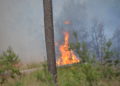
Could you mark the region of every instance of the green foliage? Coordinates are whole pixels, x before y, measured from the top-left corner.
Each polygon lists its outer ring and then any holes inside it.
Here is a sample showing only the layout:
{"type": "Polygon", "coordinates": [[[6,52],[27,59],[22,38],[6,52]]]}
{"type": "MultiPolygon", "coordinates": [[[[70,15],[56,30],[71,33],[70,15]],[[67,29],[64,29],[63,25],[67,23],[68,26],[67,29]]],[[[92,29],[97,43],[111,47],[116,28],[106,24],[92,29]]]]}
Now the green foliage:
{"type": "Polygon", "coordinates": [[[22,86],[24,85],[20,82],[16,82],[15,85],[16,86],[22,86]]]}
{"type": "Polygon", "coordinates": [[[98,68],[93,66],[90,64],[76,64],[74,65],[69,67],[69,66],[67,67],[59,68],[58,73],[59,76],[58,77],[59,82],[60,86],[80,86],[78,85],[87,86],[97,86],[98,81],[100,80],[101,74],[98,70],[98,68]]]}
{"type": "Polygon", "coordinates": [[[73,32],[73,35],[77,40],[78,36],[76,32],[73,32]]]}
{"type": "MultiPolygon", "coordinates": [[[[90,63],[86,63],[88,64],[75,64],[68,66],[66,66],[58,67],[58,85],[61,86],[112,86],[114,85],[114,81],[117,82],[117,85],[114,86],[120,86],[120,81],[119,83],[120,77],[120,71],[118,68],[117,70],[111,67],[105,66],[107,67],[100,65],[94,65],[90,63]],[[105,68],[106,70],[103,69],[105,68]]],[[[16,82],[16,80],[12,81],[14,83],[11,83],[11,81],[5,85],[2,86],[54,86],[52,82],[52,80],[51,76],[47,70],[47,66],[45,63],[43,66],[43,69],[38,70],[28,74],[26,74],[23,76],[16,82]]]]}
{"type": "Polygon", "coordinates": [[[111,51],[112,42],[110,41],[108,41],[105,45],[103,52],[104,50],[104,57],[103,55],[104,60],[110,59],[113,55],[114,54],[112,50],[111,51]]]}
{"type": "Polygon", "coordinates": [[[102,79],[109,80],[120,80],[120,69],[117,69],[113,67],[109,66],[100,66],[99,68],[101,72],[102,75],[102,79]]]}
{"type": "Polygon", "coordinates": [[[119,66],[120,64],[120,60],[119,59],[115,59],[117,60],[114,60],[114,64],[115,66],[119,66]]]}
{"type": "Polygon", "coordinates": [[[74,50],[81,59],[81,62],[88,62],[89,60],[89,53],[86,43],[84,42],[81,43],[78,41],[77,34],[75,31],[73,34],[76,40],[76,43],[70,43],[70,49],[74,50]]]}
{"type": "Polygon", "coordinates": [[[103,70],[103,78],[110,79],[112,79],[114,75],[114,73],[113,69],[109,67],[105,67],[103,70]]]}
{"type": "Polygon", "coordinates": [[[12,48],[9,47],[7,50],[8,51],[3,52],[3,53],[0,57],[0,83],[3,84],[8,78],[9,75],[11,78],[15,78],[16,75],[20,75],[19,67],[17,66],[16,66],[19,62],[21,60],[19,60],[17,55],[16,55],[12,49],[12,48]]]}
{"type": "Polygon", "coordinates": [[[48,69],[46,64],[43,64],[43,70],[40,70],[36,72],[35,76],[37,80],[48,85],[53,86],[53,82],[51,74],[49,73],[47,69],[48,69]]]}
{"type": "Polygon", "coordinates": [[[113,62],[112,57],[113,57],[115,53],[113,51],[111,47],[112,47],[112,42],[109,40],[110,41],[106,42],[103,48],[103,61],[102,61],[104,65],[111,66],[113,65],[113,62]]]}
{"type": "Polygon", "coordinates": [[[82,49],[80,54],[82,59],[83,59],[83,62],[85,62],[89,61],[89,54],[88,49],[85,42],[83,42],[82,45],[82,49]]]}
{"type": "Polygon", "coordinates": [[[97,85],[99,78],[100,80],[101,75],[100,71],[99,73],[97,67],[95,67],[91,64],[90,63],[88,64],[82,64],[81,69],[82,67],[82,72],[85,74],[87,82],[89,83],[89,86],[92,86],[97,85]]]}

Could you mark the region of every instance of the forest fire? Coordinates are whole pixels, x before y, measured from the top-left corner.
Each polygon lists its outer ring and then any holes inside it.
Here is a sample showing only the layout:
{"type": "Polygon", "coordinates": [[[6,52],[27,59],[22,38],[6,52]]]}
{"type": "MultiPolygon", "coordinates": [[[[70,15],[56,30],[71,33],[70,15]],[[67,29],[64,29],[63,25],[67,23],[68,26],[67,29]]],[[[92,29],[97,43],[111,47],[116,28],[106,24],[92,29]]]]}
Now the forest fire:
{"type": "Polygon", "coordinates": [[[58,57],[57,63],[56,61],[57,66],[62,66],[63,65],[77,63],[81,61],[77,58],[77,57],[72,50],[69,49],[69,34],[70,33],[66,32],[63,34],[65,35],[64,40],[64,44],[63,44],[59,46],[59,50],[61,55],[59,59],[58,57]]]}

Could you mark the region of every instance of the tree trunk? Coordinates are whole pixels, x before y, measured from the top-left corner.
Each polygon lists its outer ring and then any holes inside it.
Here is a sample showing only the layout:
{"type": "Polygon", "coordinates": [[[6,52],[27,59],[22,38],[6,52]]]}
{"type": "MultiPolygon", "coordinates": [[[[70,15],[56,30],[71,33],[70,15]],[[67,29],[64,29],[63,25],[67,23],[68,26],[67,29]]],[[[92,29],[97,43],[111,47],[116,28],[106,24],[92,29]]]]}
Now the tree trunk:
{"type": "Polygon", "coordinates": [[[52,0],[43,0],[44,10],[44,18],[45,32],[45,37],[46,45],[47,57],[48,67],[48,71],[51,73],[55,86],[57,86],[57,74],[56,65],[55,52],[54,39],[54,35],[53,20],[52,5],[52,0]]]}

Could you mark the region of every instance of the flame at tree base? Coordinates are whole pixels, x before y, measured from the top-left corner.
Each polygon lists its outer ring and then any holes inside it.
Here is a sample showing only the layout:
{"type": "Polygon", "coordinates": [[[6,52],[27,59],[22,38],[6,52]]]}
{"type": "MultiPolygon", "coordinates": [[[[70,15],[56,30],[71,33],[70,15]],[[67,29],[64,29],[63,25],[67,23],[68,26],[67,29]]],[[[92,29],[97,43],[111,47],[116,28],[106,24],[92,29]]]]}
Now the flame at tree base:
{"type": "Polygon", "coordinates": [[[57,65],[58,66],[70,64],[77,63],[81,62],[80,61],[77,57],[72,50],[69,50],[69,33],[67,32],[63,33],[65,34],[64,43],[62,46],[61,44],[59,48],[61,55],[59,59],[58,59],[56,63],[57,65]]]}

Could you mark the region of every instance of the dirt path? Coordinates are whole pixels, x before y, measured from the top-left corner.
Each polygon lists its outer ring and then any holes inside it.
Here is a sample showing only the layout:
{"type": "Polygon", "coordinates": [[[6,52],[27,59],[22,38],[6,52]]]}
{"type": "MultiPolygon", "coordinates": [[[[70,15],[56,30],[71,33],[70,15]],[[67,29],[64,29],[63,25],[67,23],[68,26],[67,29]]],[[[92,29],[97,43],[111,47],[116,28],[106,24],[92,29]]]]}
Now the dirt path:
{"type": "Polygon", "coordinates": [[[33,68],[31,69],[27,69],[19,71],[24,74],[26,74],[27,72],[27,74],[41,69],[42,68],[33,68]]]}

